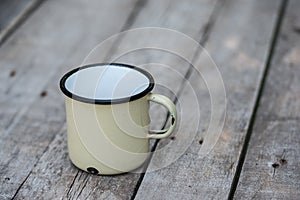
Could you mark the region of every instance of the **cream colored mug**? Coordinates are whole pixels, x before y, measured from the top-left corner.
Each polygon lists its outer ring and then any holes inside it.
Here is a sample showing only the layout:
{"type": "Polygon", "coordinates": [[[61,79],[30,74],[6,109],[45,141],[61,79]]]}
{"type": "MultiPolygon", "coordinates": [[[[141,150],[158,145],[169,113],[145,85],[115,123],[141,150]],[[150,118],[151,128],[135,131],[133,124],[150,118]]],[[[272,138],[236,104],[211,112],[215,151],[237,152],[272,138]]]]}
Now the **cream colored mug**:
{"type": "Polygon", "coordinates": [[[149,138],[159,139],[167,137],[172,133],[176,124],[176,108],[170,99],[162,95],[150,93],[154,86],[154,79],[148,72],[134,66],[117,63],[98,63],[79,67],[65,74],[60,81],[60,87],[66,98],[66,110],[68,141],[69,156],[74,165],[83,170],[95,174],[117,174],[131,171],[142,165],[147,158],[149,151],[149,138]],[[169,111],[169,120],[170,128],[163,130],[149,131],[150,118],[149,115],[149,100],[158,103],[166,107],[169,111]]]}

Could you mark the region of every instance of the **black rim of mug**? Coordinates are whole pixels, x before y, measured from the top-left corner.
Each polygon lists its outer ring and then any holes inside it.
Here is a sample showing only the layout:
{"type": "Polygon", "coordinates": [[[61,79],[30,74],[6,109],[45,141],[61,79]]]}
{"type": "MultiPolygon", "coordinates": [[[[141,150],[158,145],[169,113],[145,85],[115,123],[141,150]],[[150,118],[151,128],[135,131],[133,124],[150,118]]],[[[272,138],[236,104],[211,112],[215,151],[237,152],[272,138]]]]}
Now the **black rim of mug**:
{"type": "Polygon", "coordinates": [[[135,66],[130,65],[121,63],[94,63],[96,64],[92,64],[81,66],[70,71],[63,76],[60,81],[60,88],[63,93],[68,97],[72,99],[87,103],[96,104],[114,104],[123,103],[139,99],[139,98],[143,97],[147,94],[153,89],[154,85],[154,80],[151,74],[148,72],[142,69],[135,66]],[[81,70],[88,68],[94,67],[98,67],[100,66],[110,66],[125,67],[133,69],[141,73],[147,77],[149,81],[149,84],[147,88],[141,92],[132,96],[127,97],[123,98],[113,99],[93,99],[84,97],[74,94],[68,90],[65,86],[65,83],[68,78],[73,74],[81,70]]]}

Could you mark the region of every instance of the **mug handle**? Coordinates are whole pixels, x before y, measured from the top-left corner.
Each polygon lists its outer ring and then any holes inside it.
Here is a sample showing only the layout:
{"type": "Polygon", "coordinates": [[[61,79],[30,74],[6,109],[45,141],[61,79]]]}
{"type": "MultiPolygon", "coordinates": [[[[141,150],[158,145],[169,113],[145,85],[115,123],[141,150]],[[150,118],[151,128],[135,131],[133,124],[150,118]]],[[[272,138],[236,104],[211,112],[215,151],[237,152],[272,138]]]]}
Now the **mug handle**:
{"type": "Polygon", "coordinates": [[[173,131],[176,125],[177,121],[177,114],[176,107],[172,101],[170,99],[163,95],[150,93],[147,98],[148,101],[152,101],[162,105],[166,107],[168,110],[170,114],[169,116],[170,126],[168,129],[161,130],[157,130],[149,131],[154,134],[147,134],[147,138],[158,139],[160,139],[168,137],[173,131]]]}

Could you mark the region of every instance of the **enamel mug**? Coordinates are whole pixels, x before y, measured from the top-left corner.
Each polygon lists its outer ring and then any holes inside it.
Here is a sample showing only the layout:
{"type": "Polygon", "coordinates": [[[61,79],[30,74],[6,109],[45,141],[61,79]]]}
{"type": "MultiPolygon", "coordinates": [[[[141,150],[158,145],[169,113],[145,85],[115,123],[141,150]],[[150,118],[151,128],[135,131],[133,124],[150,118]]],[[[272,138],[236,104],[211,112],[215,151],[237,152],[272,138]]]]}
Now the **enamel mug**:
{"type": "Polygon", "coordinates": [[[66,110],[69,156],[73,164],[83,170],[95,174],[117,174],[131,171],[142,165],[147,158],[149,153],[149,138],[159,139],[167,137],[172,133],[176,124],[176,108],[170,99],[162,95],[150,93],[154,86],[154,79],[148,72],[134,66],[117,63],[101,63],[82,66],[71,71],[64,75],[60,81],[60,87],[66,98],[66,110]],[[169,111],[169,128],[165,130],[161,130],[149,131],[150,120],[149,113],[149,100],[158,103],[166,107],[169,111]]]}

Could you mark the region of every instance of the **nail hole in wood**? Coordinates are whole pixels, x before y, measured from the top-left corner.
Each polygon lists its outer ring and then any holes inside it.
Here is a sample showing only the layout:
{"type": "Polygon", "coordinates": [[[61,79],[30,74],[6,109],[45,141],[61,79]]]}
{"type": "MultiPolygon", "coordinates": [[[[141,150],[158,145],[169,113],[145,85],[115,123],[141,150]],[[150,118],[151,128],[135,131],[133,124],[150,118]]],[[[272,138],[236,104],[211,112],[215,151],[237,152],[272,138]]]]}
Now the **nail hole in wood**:
{"type": "Polygon", "coordinates": [[[41,97],[43,97],[47,96],[47,92],[46,91],[42,91],[40,94],[41,97]]]}
{"type": "Polygon", "coordinates": [[[199,141],[199,144],[202,145],[204,141],[204,139],[202,137],[199,141]]]}
{"type": "Polygon", "coordinates": [[[8,181],[11,179],[8,177],[6,177],[5,180],[8,181]]]}
{"type": "Polygon", "coordinates": [[[279,164],[277,163],[273,163],[272,166],[274,169],[278,168],[279,166],[279,164]]]}
{"type": "Polygon", "coordinates": [[[16,75],[16,71],[12,70],[14,71],[11,71],[9,75],[10,77],[14,77],[16,75]]]}
{"type": "Polygon", "coordinates": [[[283,158],[281,160],[280,158],[280,163],[283,165],[287,164],[287,160],[283,158]]]}

